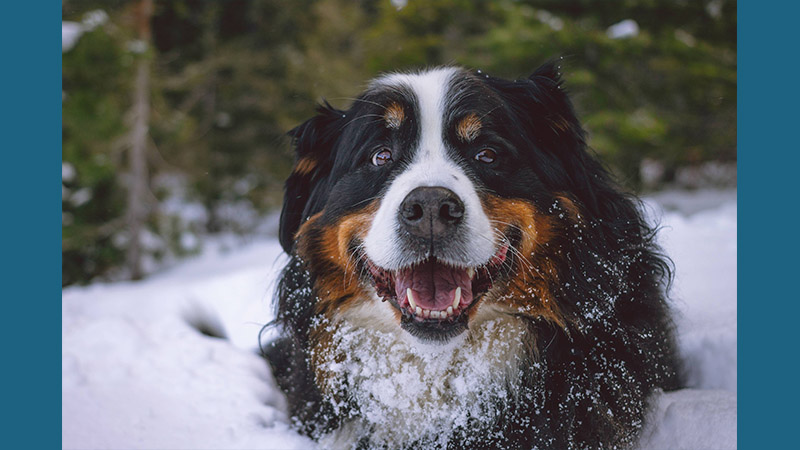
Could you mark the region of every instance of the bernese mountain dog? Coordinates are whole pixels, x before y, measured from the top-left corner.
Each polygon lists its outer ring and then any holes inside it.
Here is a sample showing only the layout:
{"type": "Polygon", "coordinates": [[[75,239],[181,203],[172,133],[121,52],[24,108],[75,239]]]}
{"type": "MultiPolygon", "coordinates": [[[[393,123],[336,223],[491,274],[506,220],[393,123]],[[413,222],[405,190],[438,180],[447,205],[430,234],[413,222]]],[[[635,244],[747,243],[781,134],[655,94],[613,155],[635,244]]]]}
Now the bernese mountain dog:
{"type": "Polygon", "coordinates": [[[597,158],[587,151],[586,135],[562,86],[557,60],[543,65],[528,78],[510,81],[454,67],[385,75],[373,80],[345,111],[323,103],[315,116],[290,132],[297,158],[286,184],[279,239],[290,259],[278,280],[275,322],[281,335],[264,349],[296,425],[324,448],[387,449],[608,449],[634,446],[648,414],[648,400],[656,391],[679,388],[680,376],[667,296],[672,266],[654,241],[656,229],[645,221],[638,199],[621,192],[597,158]]]}

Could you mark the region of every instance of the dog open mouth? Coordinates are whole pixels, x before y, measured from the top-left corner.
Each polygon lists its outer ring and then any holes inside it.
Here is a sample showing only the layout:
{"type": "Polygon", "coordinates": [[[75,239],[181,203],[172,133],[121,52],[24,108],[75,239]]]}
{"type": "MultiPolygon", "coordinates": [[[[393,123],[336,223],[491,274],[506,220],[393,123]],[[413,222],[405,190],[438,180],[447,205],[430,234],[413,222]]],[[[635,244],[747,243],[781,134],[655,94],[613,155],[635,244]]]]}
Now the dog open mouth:
{"type": "Polygon", "coordinates": [[[398,309],[402,313],[401,327],[413,335],[425,340],[445,341],[467,330],[468,314],[465,313],[477,304],[481,295],[490,290],[507,262],[510,243],[503,243],[488,262],[478,267],[457,267],[440,261],[433,257],[408,267],[394,271],[384,270],[367,259],[366,264],[378,295],[398,309]]]}

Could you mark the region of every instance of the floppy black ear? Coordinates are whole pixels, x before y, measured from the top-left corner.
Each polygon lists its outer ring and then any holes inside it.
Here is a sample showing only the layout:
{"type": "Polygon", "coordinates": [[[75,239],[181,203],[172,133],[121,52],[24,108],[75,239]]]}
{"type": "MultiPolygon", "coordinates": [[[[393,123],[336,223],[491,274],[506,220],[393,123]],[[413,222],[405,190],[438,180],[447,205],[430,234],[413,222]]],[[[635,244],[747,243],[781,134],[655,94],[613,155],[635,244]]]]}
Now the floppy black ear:
{"type": "Polygon", "coordinates": [[[505,100],[520,127],[525,130],[525,134],[541,151],[546,164],[537,164],[542,178],[554,189],[572,191],[589,210],[596,210],[598,205],[597,193],[598,183],[605,183],[605,171],[597,160],[587,150],[585,133],[578,119],[566,90],[562,87],[561,70],[561,59],[553,59],[538,67],[527,79],[512,81],[493,79],[489,82],[505,100]]]}
{"type": "Polygon", "coordinates": [[[616,188],[608,172],[598,158],[587,146],[585,133],[574,110],[572,103],[567,93],[562,87],[560,59],[549,61],[537,69],[529,78],[537,87],[538,92],[547,99],[545,116],[555,137],[552,146],[557,151],[556,155],[563,166],[570,183],[572,191],[589,211],[596,216],[620,217],[622,213],[613,209],[615,202],[609,201],[609,198],[616,198],[616,188]]]}
{"type": "Polygon", "coordinates": [[[543,83],[549,87],[554,87],[558,89],[562,82],[561,77],[561,59],[550,59],[539,67],[530,75],[529,79],[534,82],[539,82],[543,83]]]}
{"type": "Polygon", "coordinates": [[[560,59],[553,59],[543,64],[532,73],[527,79],[511,80],[489,77],[485,78],[487,82],[505,101],[507,106],[514,115],[520,126],[536,133],[532,136],[538,141],[546,140],[564,142],[565,137],[569,140],[583,137],[582,130],[574,112],[572,104],[566,92],[562,87],[560,59]],[[543,126],[549,133],[542,133],[543,126]],[[530,128],[539,128],[534,130],[530,128]]]}
{"type": "Polygon", "coordinates": [[[279,238],[283,250],[290,254],[294,246],[294,237],[302,222],[321,208],[320,201],[326,196],[314,194],[326,192],[326,185],[334,157],[333,149],[340,132],[340,121],[345,113],[336,109],[326,102],[317,107],[318,114],[297,127],[288,132],[295,150],[295,164],[292,172],[285,184],[285,192],[280,221],[279,238]]]}

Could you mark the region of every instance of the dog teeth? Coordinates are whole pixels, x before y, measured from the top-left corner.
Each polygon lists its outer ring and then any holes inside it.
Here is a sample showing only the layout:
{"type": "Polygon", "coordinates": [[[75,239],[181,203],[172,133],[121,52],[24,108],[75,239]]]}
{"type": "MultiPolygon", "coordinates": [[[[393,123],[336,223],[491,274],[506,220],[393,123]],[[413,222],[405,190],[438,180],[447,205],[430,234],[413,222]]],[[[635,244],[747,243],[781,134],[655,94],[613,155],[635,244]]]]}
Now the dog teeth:
{"type": "Polygon", "coordinates": [[[448,306],[446,310],[439,311],[424,309],[417,305],[412,289],[408,287],[406,292],[411,312],[415,315],[419,317],[439,319],[444,319],[454,315],[460,304],[461,300],[461,287],[457,287],[454,293],[454,300],[452,306],[448,306]]]}
{"type": "Polygon", "coordinates": [[[415,302],[411,288],[407,288],[407,298],[409,302],[412,309],[412,310],[416,310],[417,306],[415,302]]]}
{"type": "Polygon", "coordinates": [[[472,279],[473,279],[475,275],[475,271],[474,268],[471,267],[467,269],[467,274],[471,280],[472,279]]]}

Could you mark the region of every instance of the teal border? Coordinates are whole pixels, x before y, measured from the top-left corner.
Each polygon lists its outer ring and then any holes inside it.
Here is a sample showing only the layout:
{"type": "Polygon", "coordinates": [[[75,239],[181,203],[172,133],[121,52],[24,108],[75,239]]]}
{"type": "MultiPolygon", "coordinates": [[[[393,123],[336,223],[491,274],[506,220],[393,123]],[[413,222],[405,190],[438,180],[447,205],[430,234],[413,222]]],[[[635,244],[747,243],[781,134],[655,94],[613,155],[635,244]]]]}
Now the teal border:
{"type": "MultiPolygon", "coordinates": [[[[738,4],[738,70],[739,264],[739,423],[738,434],[740,448],[787,448],[789,433],[795,426],[798,373],[795,367],[800,295],[786,283],[796,280],[798,246],[796,214],[800,182],[797,139],[800,103],[798,96],[798,5],[791,2],[742,2],[738,4]]],[[[60,239],[60,189],[57,184],[60,162],[54,154],[61,149],[60,52],[57,34],[60,9],[40,2],[8,2],[4,9],[6,19],[0,35],[3,51],[4,94],[9,100],[2,109],[3,129],[10,133],[3,138],[3,207],[2,234],[5,245],[3,279],[4,380],[8,397],[4,442],[18,448],[56,448],[60,441],[59,344],[61,256],[57,246],[60,239]]]]}
{"type": "Polygon", "coordinates": [[[60,2],[7,2],[3,7],[4,24],[0,29],[2,96],[0,127],[2,131],[0,169],[1,190],[0,235],[2,239],[2,289],[0,289],[3,357],[2,368],[5,415],[2,440],[4,448],[59,448],[61,439],[60,350],[60,292],[61,288],[60,215],[61,92],[61,67],[59,38],[60,2]]]}
{"type": "Polygon", "coordinates": [[[797,360],[800,325],[798,288],[792,285],[798,281],[798,217],[800,186],[800,173],[798,135],[800,131],[800,99],[798,95],[798,4],[794,2],[751,2],[738,3],[737,69],[738,93],[738,240],[738,430],[739,448],[779,449],[796,447],[796,438],[789,440],[797,426],[798,369],[797,360]]]}

